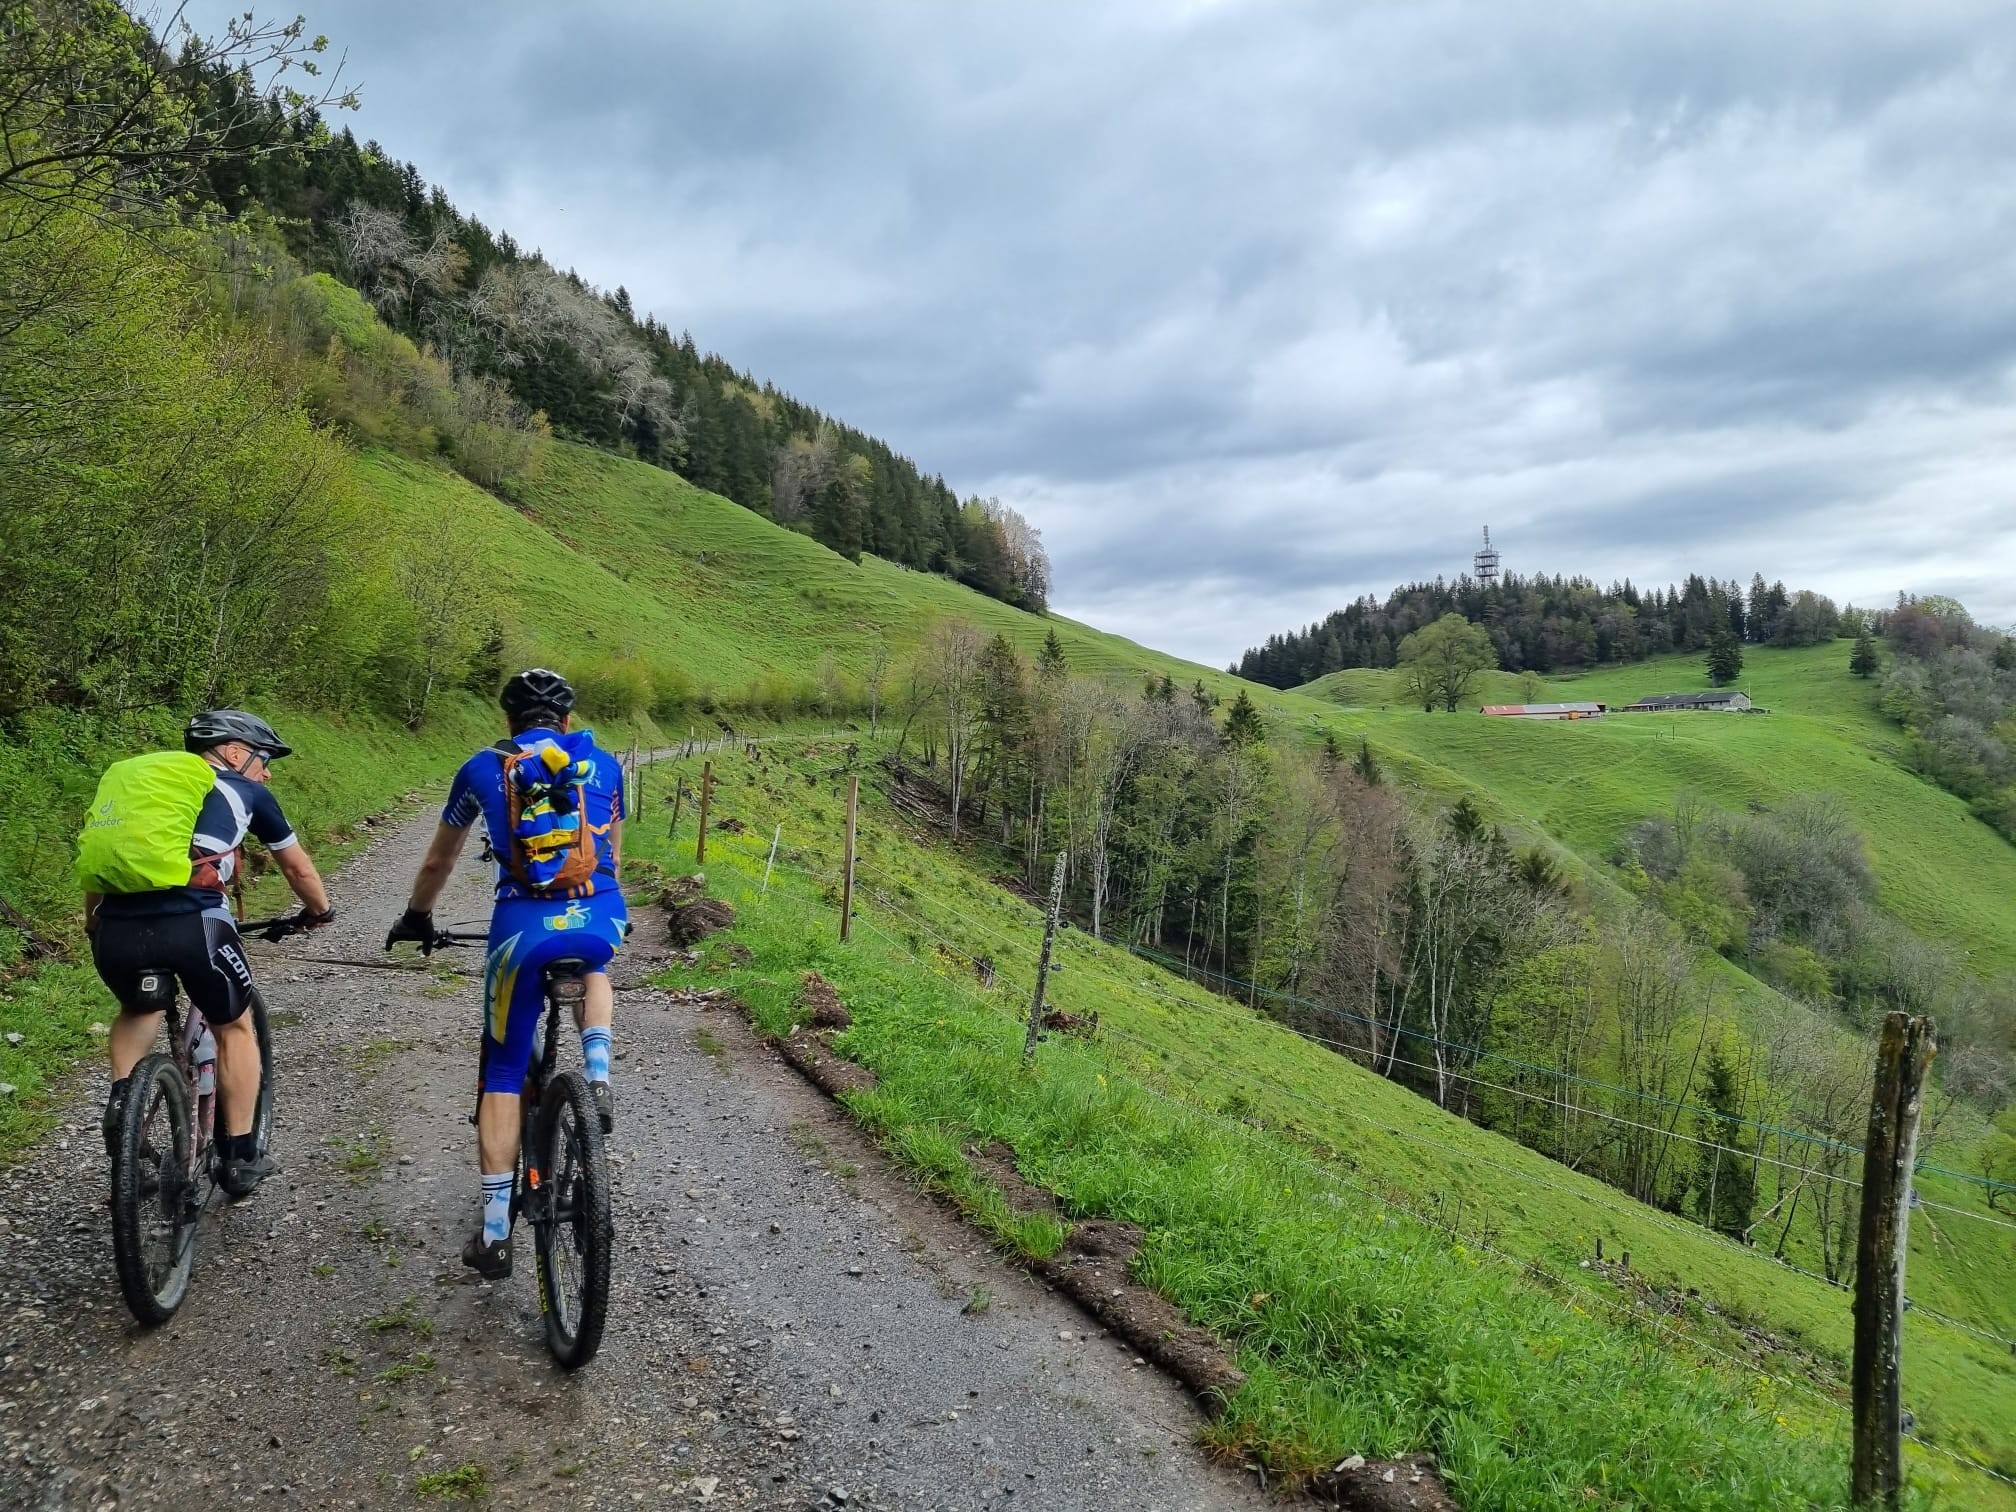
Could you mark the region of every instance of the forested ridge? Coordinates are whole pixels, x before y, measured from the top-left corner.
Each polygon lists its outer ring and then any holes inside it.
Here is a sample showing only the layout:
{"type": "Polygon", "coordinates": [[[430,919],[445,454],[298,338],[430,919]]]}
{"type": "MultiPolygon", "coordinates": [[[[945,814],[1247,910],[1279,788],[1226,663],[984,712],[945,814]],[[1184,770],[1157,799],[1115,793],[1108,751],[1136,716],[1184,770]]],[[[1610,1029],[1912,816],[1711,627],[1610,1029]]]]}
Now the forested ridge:
{"type": "Polygon", "coordinates": [[[1799,646],[1819,643],[1861,623],[1865,616],[1808,590],[1793,591],[1756,573],[1748,586],[1693,574],[1680,586],[1641,591],[1627,579],[1606,589],[1583,577],[1509,574],[1489,587],[1470,577],[1408,584],[1395,590],[1382,602],[1368,594],[1302,630],[1279,633],[1245,652],[1229,671],[1286,690],[1340,669],[1394,667],[1404,638],[1445,615],[1455,614],[1488,630],[1499,666],[1509,671],[1556,672],[1706,648],[1722,632],[1739,643],[1799,646]]]}
{"type": "Polygon", "coordinates": [[[226,58],[191,79],[192,108],[218,121],[228,140],[244,136],[264,143],[257,153],[219,152],[206,162],[201,194],[225,216],[252,225],[270,218],[286,251],[308,271],[329,271],[364,292],[386,324],[446,361],[460,375],[496,380],[526,416],[538,414],[556,433],[676,470],[697,485],[810,535],[853,560],[865,550],[911,568],[942,573],[995,598],[1040,612],[1049,594],[1049,566],[1038,535],[1018,513],[994,499],[966,498],[885,443],[778,390],[635,307],[627,288],[599,289],[455,207],[444,190],[343,126],[332,131],[315,107],[288,112],[284,103],[252,92],[226,58]]]}

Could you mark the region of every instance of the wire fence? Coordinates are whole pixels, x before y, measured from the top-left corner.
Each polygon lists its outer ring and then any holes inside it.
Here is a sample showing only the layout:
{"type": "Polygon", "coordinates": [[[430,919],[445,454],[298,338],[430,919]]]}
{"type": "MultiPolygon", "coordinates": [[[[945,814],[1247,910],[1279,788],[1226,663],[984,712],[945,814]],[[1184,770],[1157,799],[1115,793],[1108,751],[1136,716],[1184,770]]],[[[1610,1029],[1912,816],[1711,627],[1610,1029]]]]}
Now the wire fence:
{"type": "MultiPolygon", "coordinates": [[[[1707,1117],[1764,1135],[1816,1145],[1858,1159],[1864,1153],[1861,1146],[1810,1130],[1747,1118],[1519,1058],[1335,1007],[1315,1000],[1220,973],[1136,944],[1126,945],[1128,952],[1193,980],[1200,976],[1230,989],[1227,995],[1264,998],[1376,1030],[1380,1033],[1446,1050],[1454,1055],[1502,1063],[1561,1083],[1585,1086],[1603,1093],[1707,1117]]],[[[1916,1172],[1936,1175],[1994,1192],[2016,1192],[2016,1183],[1921,1163],[1916,1172]]]]}
{"type": "MultiPolygon", "coordinates": [[[[1166,1105],[1182,1117],[1202,1120],[1254,1143],[1269,1159],[1292,1163],[1336,1190],[1347,1190],[1525,1273],[1549,1290],[1566,1290],[1635,1325],[1649,1326],[1684,1349],[1766,1379],[1836,1414],[1845,1414],[1845,1384],[1830,1375],[1821,1378],[1837,1395],[1766,1368],[1757,1358],[1741,1357],[1684,1325],[1685,1298],[1623,1300],[1585,1285],[1577,1272],[1564,1272],[1499,1246],[1497,1233],[1468,1232],[1387,1192],[1376,1191],[1330,1165],[1297,1151],[1267,1129],[1220,1113],[1175,1090],[1156,1086],[1139,1066],[1121,1072],[1112,1059],[1070,1039],[1055,1038],[1050,1053],[1080,1058],[1166,1105]]],[[[855,923],[902,957],[949,985],[990,1014],[1022,1018],[1019,1008],[1002,1000],[1007,991],[1033,996],[1034,974],[1026,982],[1002,960],[955,942],[944,930],[980,931],[1004,947],[1019,968],[1033,968],[1036,943],[1018,938],[973,911],[962,912],[953,926],[934,925],[921,911],[925,906],[906,883],[856,854],[855,923]],[[927,961],[862,908],[863,903],[908,925],[913,943],[928,941],[947,962],[964,962],[964,970],[952,972],[927,961]],[[978,985],[983,971],[991,978],[992,991],[978,985]],[[861,872],[884,885],[861,883],[861,872]],[[896,901],[898,891],[913,907],[896,901]]],[[[1327,1115],[1347,1117],[1396,1138],[1462,1162],[1610,1208],[1621,1216],[1699,1241],[1717,1242],[1843,1291],[1843,1283],[1739,1243],[1710,1229],[1666,1217],[1611,1186],[1589,1177],[1593,1191],[1579,1191],[1534,1172],[1487,1158],[1273,1082],[1266,1088],[1327,1115]]],[[[1151,980],[1133,983],[1185,1012],[1221,1015],[1246,1026],[1257,1019],[1224,1002],[1197,1000],[1217,996],[1189,982],[1194,997],[1185,997],[1151,980]]],[[[1719,1144],[1577,1104],[1561,1104],[1578,1113],[1751,1160],[1759,1153],[1719,1144]]],[[[1911,1306],[1906,1316],[2002,1347],[2016,1348],[2016,1341],[1928,1308],[1911,1306]]],[[[1904,1437],[1928,1452],[2011,1486],[2016,1479],[1968,1455],[1908,1431],[1904,1437]]],[[[1859,1148],[1824,1136],[1744,1119],[1744,1126],[1825,1147],[1834,1156],[1858,1156],[1859,1148]]],[[[799,855],[778,860],[818,884],[837,889],[840,880],[799,855]]],[[[1098,1035],[1117,1038],[1151,1061],[1159,1048],[1116,1025],[1101,1024],[1098,1035]]],[[[2016,1225],[1918,1197],[1918,1205],[2014,1230],[2016,1225]]],[[[1362,1049],[1303,1031],[1269,1016],[1266,1022],[1328,1047],[1363,1054],[1362,1049]]],[[[1852,1187],[1860,1184],[1839,1174],[1763,1157],[1769,1163],[1852,1187]]],[[[1348,1018],[1358,1017],[1211,973],[1222,981],[1348,1018]]],[[[1669,1099],[1650,1098],[1678,1116],[1690,1111],[1718,1120],[1725,1115],[1669,1099]]],[[[1183,972],[1183,964],[1136,947],[1132,954],[1174,972],[1183,972]]],[[[1490,1052],[1479,1053],[1556,1078],[1567,1075],[1490,1052]]],[[[1067,979],[1089,963],[1076,951],[1061,968],[1067,979]]],[[[1554,1102],[1529,1091],[1477,1080],[1483,1085],[1516,1095],[1554,1102]]],[[[1566,1078],[1626,1095],[1639,1095],[1589,1078],[1566,1078]]],[[[2000,1186],[1960,1173],[1940,1172],[1977,1185],[2000,1186]]],[[[852,760],[834,766],[833,773],[856,769],[852,760]]],[[[1409,1063],[1422,1070],[1438,1069],[1428,1063],[1409,1063]]]]}
{"type": "MultiPolygon", "coordinates": [[[[1733,1160],[1755,1162],[1799,1173],[1801,1180],[1816,1179],[1859,1190],[1861,1183],[1852,1177],[1804,1162],[1786,1160],[1752,1149],[1681,1132],[1676,1126],[1679,1115],[1691,1113],[1713,1125],[1747,1127],[1766,1135],[1813,1144],[1849,1160],[1862,1157],[1862,1148],[1832,1138],[1740,1117],[1524,1061],[1412,1030],[1385,1028],[1396,1038],[1438,1047],[1540,1073],[1552,1082],[1578,1084],[1672,1109],[1676,1122],[1660,1127],[1587,1104],[1476,1076],[1443,1063],[1419,1061],[1320,1035],[1270,1017],[1272,1021],[1310,1041],[1351,1056],[1371,1058],[1384,1067],[1400,1066],[1463,1084],[1541,1104],[1577,1118],[1589,1118],[1728,1155],[1733,1160]]],[[[1249,993],[1321,1013],[1327,1017],[1372,1026],[1379,1021],[1207,970],[1202,975],[1249,993]]],[[[1914,1205],[2016,1233],[2016,1223],[1934,1200],[1914,1191],[1914,1205]]],[[[2008,1184],[1930,1166],[1919,1166],[1918,1174],[1936,1174],[1994,1191],[2016,1189],[2008,1184]]],[[[1129,953],[1187,976],[1193,968],[1140,946],[1129,946],[1129,953]]],[[[966,919],[1015,949],[1034,949],[1025,942],[1015,942],[982,919],[966,919]]],[[[1205,1006],[1162,993],[1189,1009],[1205,1006]]],[[[857,859],[857,867],[871,869],[857,859]]]]}
{"type": "MultiPolygon", "coordinates": [[[[1676,1327],[1665,1311],[1605,1295],[1535,1261],[1500,1249],[1475,1231],[1466,1231],[1355,1180],[1280,1143],[1266,1130],[1224,1115],[1149,1082],[1136,1069],[1123,1075],[1127,1084],[1171,1106],[1182,1117],[1199,1119],[1258,1143],[1269,1158],[1294,1164],[1327,1183],[1353,1191],[1444,1235],[1540,1278],[1550,1288],[1565,1288],[1607,1310],[1639,1323],[1649,1323],[1677,1340],[1834,1409],[1842,1405],[1810,1385],[1762,1370],[1754,1359],[1745,1359],[1676,1327]]],[[[878,903],[925,930],[925,936],[946,952],[970,960],[954,943],[926,928],[917,916],[876,897],[878,903]]],[[[856,920],[921,969],[932,969],[908,947],[867,918],[856,920]]],[[[942,977],[989,1013],[999,1014],[1003,1006],[961,979],[942,977]]],[[[1149,1042],[1102,1023],[1100,1035],[1112,1034],[1153,1056],[1157,1048],[1149,1042]]],[[[1089,1053],[1066,1043],[1065,1053],[1084,1055],[1089,1053]]],[[[1100,1061],[1107,1074],[1115,1071],[1109,1059],[1100,1061]]],[[[1447,1146],[1439,1146],[1466,1159],[1472,1158],[1447,1146]]],[[[1001,977],[1003,984],[1022,985],[1001,977]]]]}
{"type": "MultiPolygon", "coordinates": [[[[1570,1190],[1537,1174],[1499,1163],[1482,1161],[1494,1169],[1556,1192],[1606,1204],[1634,1220],[1693,1239],[1724,1243],[1731,1251],[1768,1259],[1776,1265],[1837,1290],[1849,1290],[1845,1282],[1737,1240],[1708,1227],[1670,1218],[1599,1178],[1588,1178],[1604,1196],[1570,1190]]],[[[1442,1075],[1640,1132],[1728,1155],[1732,1160],[1755,1161],[1796,1173],[1800,1181],[1817,1178],[1859,1191],[1861,1183],[1853,1177],[1696,1137],[1669,1126],[1662,1127],[1443,1068],[1442,1075]]],[[[1131,983],[1188,1012],[1217,1015],[1242,1026],[1256,1020],[1213,994],[1186,998],[1151,980],[1131,983]]],[[[945,939],[926,918],[901,906],[887,893],[869,886],[861,894],[901,917],[948,952],[979,968],[983,959],[945,939]]],[[[958,925],[981,931],[1014,956],[1034,957],[1035,943],[1016,938],[975,912],[960,913],[958,925]]],[[[1914,1309],[1921,1321],[1939,1323],[1985,1341],[2016,1349],[2016,1344],[1999,1334],[1930,1309],[1914,1309]]],[[[1350,1109],[1317,1101],[1276,1082],[1268,1088],[1327,1115],[1339,1115],[1372,1125],[1378,1122],[1350,1109]]],[[[1269,1017],[1266,1021],[1305,1040],[1354,1056],[1364,1053],[1360,1047],[1319,1035],[1269,1017]]],[[[2000,1227],[2012,1227],[1995,1218],[1920,1198],[1917,1205],[2000,1227]]],[[[1427,1144],[1475,1162],[1481,1158],[1388,1126],[1380,1126],[1391,1135],[1427,1144]]],[[[894,889],[906,884],[857,856],[856,868],[894,889]]],[[[1428,1063],[1402,1060],[1397,1063],[1432,1074],[1439,1069],[1428,1063]]],[[[1066,970],[1067,977],[1085,963],[1075,954],[1066,970]]],[[[1002,966],[990,957],[985,964],[999,974],[1002,966]]],[[[1841,1154],[1860,1154],[1853,1147],[1839,1146],[1841,1154]]]]}

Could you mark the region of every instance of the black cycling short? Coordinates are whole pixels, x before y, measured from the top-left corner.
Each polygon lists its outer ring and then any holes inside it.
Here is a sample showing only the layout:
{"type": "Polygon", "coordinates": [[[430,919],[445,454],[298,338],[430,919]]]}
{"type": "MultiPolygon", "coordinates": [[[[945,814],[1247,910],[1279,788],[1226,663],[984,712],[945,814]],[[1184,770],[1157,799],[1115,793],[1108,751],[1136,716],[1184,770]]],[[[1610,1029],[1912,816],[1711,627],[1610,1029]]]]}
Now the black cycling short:
{"type": "Polygon", "coordinates": [[[122,1012],[133,1013],[141,976],[148,971],[166,971],[177,977],[190,1000],[212,1026],[233,1022],[244,1013],[253,984],[236,925],[221,909],[138,918],[100,918],[93,942],[93,959],[99,975],[121,1004],[122,1012]]]}

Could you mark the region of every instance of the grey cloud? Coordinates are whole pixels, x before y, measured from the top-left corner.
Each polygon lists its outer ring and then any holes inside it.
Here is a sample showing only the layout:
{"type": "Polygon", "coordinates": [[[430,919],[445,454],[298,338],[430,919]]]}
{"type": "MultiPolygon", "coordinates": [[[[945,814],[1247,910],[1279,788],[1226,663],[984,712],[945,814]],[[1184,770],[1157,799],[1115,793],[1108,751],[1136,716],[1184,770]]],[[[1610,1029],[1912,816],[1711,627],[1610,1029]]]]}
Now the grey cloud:
{"type": "Polygon", "coordinates": [[[458,10],[362,0],[322,19],[367,89],[358,129],[444,185],[457,203],[793,392],[887,439],[963,490],[1001,493],[1044,529],[1057,561],[1059,604],[1213,661],[1367,591],[1461,567],[1478,524],[1498,526],[1517,567],[1661,581],[1692,571],[1768,573],[1866,601],[1898,588],[1964,590],[1984,618],[2016,620],[2016,534],[2001,506],[2016,480],[2003,438],[2016,365],[2015,115],[2016,11],[1985,4],[1929,3],[1842,13],[1832,4],[1524,4],[1057,3],[1012,7],[595,4],[458,10]]]}

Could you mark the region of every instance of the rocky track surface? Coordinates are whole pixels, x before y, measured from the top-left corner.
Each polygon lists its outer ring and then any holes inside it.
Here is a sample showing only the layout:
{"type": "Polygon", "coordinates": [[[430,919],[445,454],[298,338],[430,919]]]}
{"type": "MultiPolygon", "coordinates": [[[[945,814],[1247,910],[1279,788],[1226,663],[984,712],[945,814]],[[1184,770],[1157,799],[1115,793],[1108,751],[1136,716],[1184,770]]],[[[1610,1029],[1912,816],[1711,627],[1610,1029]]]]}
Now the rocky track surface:
{"type": "MultiPolygon", "coordinates": [[[[570,1378],[546,1358],[528,1243],[517,1276],[492,1287],[463,1269],[456,1254],[476,1215],[473,1130],[467,1124],[479,1012],[472,951],[437,956],[433,969],[314,963],[311,955],[375,962],[432,825],[427,815],[390,831],[336,882],[340,922],[310,938],[253,948],[276,1023],[280,1073],[276,1151],[285,1171],[247,1201],[206,1215],[191,1296],[170,1326],[143,1332],[123,1310],[112,1268],[99,1118],[104,1069],[81,1072],[63,1122],[0,1181],[0,1507],[412,1506],[483,1499],[488,1505],[1178,1509],[1264,1506],[1251,1482],[1208,1464],[1190,1442],[1201,1419],[1187,1398],[907,1186],[842,1115],[755,1042],[732,1008],[645,987],[649,941],[617,976],[616,1267],[610,1325],[599,1360],[570,1378]]],[[[436,914],[445,923],[486,915],[485,874],[465,864],[436,914]]]]}

